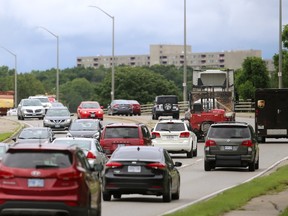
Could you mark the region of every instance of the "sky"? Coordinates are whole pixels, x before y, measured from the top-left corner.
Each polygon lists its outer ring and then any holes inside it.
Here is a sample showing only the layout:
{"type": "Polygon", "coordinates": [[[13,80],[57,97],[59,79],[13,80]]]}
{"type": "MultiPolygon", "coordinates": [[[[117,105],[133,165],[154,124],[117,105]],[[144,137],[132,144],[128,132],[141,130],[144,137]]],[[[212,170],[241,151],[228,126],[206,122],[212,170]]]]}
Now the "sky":
{"type": "MultiPolygon", "coordinates": [[[[179,45],[184,44],[184,0],[0,0],[0,66],[7,66],[11,69],[17,68],[17,73],[24,73],[36,70],[42,71],[57,68],[57,35],[59,43],[59,69],[77,67],[77,57],[104,55],[112,56],[112,15],[115,21],[114,30],[114,47],[115,55],[148,55],[150,45],[159,44],[179,45]],[[102,9],[106,14],[95,7],[102,9]]],[[[262,50],[262,59],[272,59],[273,55],[279,52],[279,0],[186,0],[186,44],[192,46],[192,53],[228,51],[233,50],[262,50]]],[[[288,24],[288,2],[282,0],[282,25],[288,24]]]]}

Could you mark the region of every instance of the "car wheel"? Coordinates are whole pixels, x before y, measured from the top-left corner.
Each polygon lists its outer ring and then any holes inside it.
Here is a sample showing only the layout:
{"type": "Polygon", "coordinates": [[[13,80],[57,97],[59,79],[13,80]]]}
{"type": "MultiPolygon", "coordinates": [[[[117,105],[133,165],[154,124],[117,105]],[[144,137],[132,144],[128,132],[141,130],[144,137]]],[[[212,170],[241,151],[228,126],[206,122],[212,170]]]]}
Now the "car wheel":
{"type": "Polygon", "coordinates": [[[255,165],[255,169],[259,169],[259,157],[255,165]]]}
{"type": "Polygon", "coordinates": [[[197,146],[195,150],[193,150],[193,157],[197,157],[197,146]]]}
{"type": "Polygon", "coordinates": [[[171,202],[172,198],[171,183],[169,179],[167,190],[163,195],[163,202],[171,202]]]}
{"type": "Polygon", "coordinates": [[[17,118],[18,116],[18,120],[21,120],[21,118],[18,114],[17,118]]]}
{"type": "Polygon", "coordinates": [[[249,164],[249,168],[248,166],[249,171],[255,171],[256,165],[255,161],[254,161],[250,163],[249,164]]]}
{"type": "Polygon", "coordinates": [[[172,108],[172,104],[170,103],[167,103],[163,104],[163,109],[166,111],[170,111],[172,108]]]}
{"type": "Polygon", "coordinates": [[[207,161],[206,161],[204,163],[204,170],[207,171],[211,171],[212,167],[211,162],[207,161]]]}
{"type": "Polygon", "coordinates": [[[192,149],[188,152],[187,153],[187,158],[192,158],[193,156],[193,146],[192,149]]]}
{"type": "Polygon", "coordinates": [[[107,192],[103,192],[102,194],[104,202],[105,201],[111,201],[111,194],[107,192]]]}
{"type": "Polygon", "coordinates": [[[172,199],[175,200],[179,200],[180,196],[180,178],[179,180],[176,193],[172,194],[172,199]]]}

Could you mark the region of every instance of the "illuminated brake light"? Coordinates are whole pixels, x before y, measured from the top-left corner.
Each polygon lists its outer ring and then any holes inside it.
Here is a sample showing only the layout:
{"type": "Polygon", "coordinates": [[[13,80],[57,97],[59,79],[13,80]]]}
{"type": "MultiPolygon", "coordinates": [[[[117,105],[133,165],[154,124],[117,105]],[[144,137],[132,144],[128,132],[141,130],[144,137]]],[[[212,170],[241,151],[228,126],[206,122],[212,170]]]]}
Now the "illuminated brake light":
{"type": "Polygon", "coordinates": [[[88,152],[86,157],[88,158],[86,159],[96,159],[96,157],[93,153],[89,151],[90,152],[88,152]]]}
{"type": "Polygon", "coordinates": [[[118,168],[123,166],[123,164],[118,162],[108,162],[108,164],[107,162],[105,166],[109,168],[118,168]]]}
{"type": "Polygon", "coordinates": [[[0,170],[0,178],[7,179],[9,179],[14,178],[14,174],[10,172],[2,170],[0,170]]]}
{"type": "Polygon", "coordinates": [[[80,172],[74,171],[72,172],[68,172],[59,174],[58,177],[59,179],[66,180],[74,180],[78,179],[82,177],[82,173],[80,172]]]}
{"type": "Polygon", "coordinates": [[[184,132],[180,133],[180,138],[189,138],[190,134],[189,132],[184,132]]]}
{"type": "Polygon", "coordinates": [[[216,142],[213,140],[207,140],[205,143],[205,147],[216,146],[216,142]]]}
{"type": "Polygon", "coordinates": [[[165,169],[166,167],[166,165],[161,163],[149,163],[151,164],[148,164],[145,166],[151,168],[156,169],[165,169]]]}
{"type": "Polygon", "coordinates": [[[160,138],[161,137],[160,133],[156,132],[152,132],[152,136],[154,136],[156,138],[160,138]]]}
{"type": "Polygon", "coordinates": [[[242,146],[251,147],[253,146],[253,144],[251,140],[246,140],[242,142],[242,146]]]}

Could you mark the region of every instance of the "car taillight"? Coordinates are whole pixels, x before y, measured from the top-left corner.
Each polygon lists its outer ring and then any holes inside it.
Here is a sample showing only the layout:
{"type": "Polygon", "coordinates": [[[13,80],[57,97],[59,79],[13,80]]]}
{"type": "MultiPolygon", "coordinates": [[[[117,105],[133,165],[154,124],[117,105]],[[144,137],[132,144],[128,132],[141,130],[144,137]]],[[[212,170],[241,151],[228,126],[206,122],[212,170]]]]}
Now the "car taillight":
{"type": "Polygon", "coordinates": [[[7,179],[14,178],[14,174],[10,172],[4,170],[0,170],[0,178],[5,179],[7,179]]]}
{"type": "Polygon", "coordinates": [[[63,173],[58,174],[58,178],[62,180],[74,180],[78,179],[82,177],[82,173],[78,171],[73,171],[69,172],[63,173]]]}
{"type": "Polygon", "coordinates": [[[161,137],[160,133],[156,132],[152,132],[152,136],[154,136],[156,138],[160,138],[161,137]]]}
{"type": "Polygon", "coordinates": [[[165,169],[166,167],[166,165],[161,163],[150,163],[145,166],[151,168],[156,169],[165,169]]]}
{"type": "Polygon", "coordinates": [[[77,202],[73,201],[65,201],[65,203],[66,205],[74,207],[79,205],[77,202]]]}
{"type": "Polygon", "coordinates": [[[123,164],[118,162],[109,162],[105,164],[106,167],[111,168],[118,168],[123,166],[123,164]]]}
{"type": "Polygon", "coordinates": [[[216,146],[216,142],[213,140],[207,140],[205,143],[205,147],[216,146]]]}
{"type": "Polygon", "coordinates": [[[246,140],[242,142],[242,146],[251,147],[253,146],[253,144],[251,140],[246,140]]]}
{"type": "Polygon", "coordinates": [[[180,138],[187,138],[191,135],[190,134],[189,132],[183,132],[181,133],[180,134],[180,138]]]}
{"type": "Polygon", "coordinates": [[[90,151],[88,152],[86,157],[88,158],[86,159],[96,159],[96,156],[90,151]]]}
{"type": "Polygon", "coordinates": [[[140,145],[144,145],[145,143],[144,139],[140,139],[139,144],[140,145]]]}

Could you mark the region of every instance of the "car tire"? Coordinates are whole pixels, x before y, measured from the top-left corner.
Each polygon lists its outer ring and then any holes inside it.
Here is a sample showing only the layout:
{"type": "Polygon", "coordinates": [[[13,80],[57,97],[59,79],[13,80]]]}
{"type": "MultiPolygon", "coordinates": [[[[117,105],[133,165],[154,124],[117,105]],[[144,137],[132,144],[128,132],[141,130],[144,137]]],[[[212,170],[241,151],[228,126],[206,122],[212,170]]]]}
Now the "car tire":
{"type": "Polygon", "coordinates": [[[17,116],[18,120],[21,120],[21,117],[19,115],[17,116]]]}
{"type": "Polygon", "coordinates": [[[103,192],[102,195],[104,201],[111,201],[111,194],[106,192],[103,192]]]}
{"type": "Polygon", "coordinates": [[[175,200],[179,200],[180,196],[180,180],[179,178],[179,183],[178,184],[176,193],[172,194],[172,199],[175,200]]]}
{"type": "Polygon", "coordinates": [[[256,165],[255,161],[254,161],[250,163],[249,162],[248,169],[248,170],[252,172],[255,171],[256,165]]]}
{"type": "Polygon", "coordinates": [[[197,148],[197,146],[195,150],[193,150],[193,157],[197,157],[197,153],[198,155],[197,150],[198,152],[197,148]]]}
{"type": "Polygon", "coordinates": [[[167,190],[163,195],[163,202],[171,202],[172,198],[171,183],[169,179],[167,190]]]}
{"type": "Polygon", "coordinates": [[[193,146],[192,149],[188,152],[187,153],[187,158],[193,158],[193,146]]]}
{"type": "Polygon", "coordinates": [[[204,163],[204,170],[207,171],[211,171],[212,167],[211,162],[207,161],[206,161],[204,163]]]}

